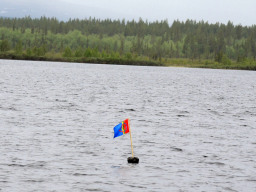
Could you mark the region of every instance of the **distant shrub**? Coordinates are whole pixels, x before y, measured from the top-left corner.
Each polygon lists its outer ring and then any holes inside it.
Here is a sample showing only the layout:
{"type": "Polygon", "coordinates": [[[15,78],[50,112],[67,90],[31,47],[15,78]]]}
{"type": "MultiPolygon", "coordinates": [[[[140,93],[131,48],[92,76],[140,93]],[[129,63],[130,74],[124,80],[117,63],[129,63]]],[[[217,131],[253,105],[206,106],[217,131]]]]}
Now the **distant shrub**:
{"type": "Polygon", "coordinates": [[[66,47],[63,54],[63,57],[72,57],[72,52],[70,48],[71,47],[66,47]]]}
{"type": "Polygon", "coordinates": [[[4,41],[3,39],[1,43],[0,44],[0,51],[2,52],[6,52],[10,50],[10,45],[8,40],[6,38],[4,41]]]}

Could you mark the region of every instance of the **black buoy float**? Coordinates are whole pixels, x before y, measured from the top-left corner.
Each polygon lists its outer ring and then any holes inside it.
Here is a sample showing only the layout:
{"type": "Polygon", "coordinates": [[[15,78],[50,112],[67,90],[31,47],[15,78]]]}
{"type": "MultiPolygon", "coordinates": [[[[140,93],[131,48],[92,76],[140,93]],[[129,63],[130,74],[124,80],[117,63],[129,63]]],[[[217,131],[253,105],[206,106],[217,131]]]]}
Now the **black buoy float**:
{"type": "MultiPolygon", "coordinates": [[[[128,157],[128,160],[127,158],[128,163],[137,164],[139,163],[139,158],[138,157],[134,157],[133,149],[132,140],[131,131],[129,131],[130,133],[131,149],[132,151],[132,157],[128,157]]],[[[130,126],[130,122],[129,120],[129,124],[130,126]]]]}
{"type": "Polygon", "coordinates": [[[127,163],[138,164],[139,162],[139,158],[137,157],[128,157],[127,161],[129,162],[127,163]]]}

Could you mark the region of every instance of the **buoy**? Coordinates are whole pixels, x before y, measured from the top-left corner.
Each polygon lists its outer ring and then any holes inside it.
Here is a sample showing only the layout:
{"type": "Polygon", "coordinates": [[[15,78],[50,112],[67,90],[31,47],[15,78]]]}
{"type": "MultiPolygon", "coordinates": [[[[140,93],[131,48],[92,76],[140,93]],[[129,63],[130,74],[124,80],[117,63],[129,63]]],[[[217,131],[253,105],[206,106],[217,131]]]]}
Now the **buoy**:
{"type": "Polygon", "coordinates": [[[139,162],[139,158],[137,157],[128,157],[127,161],[129,162],[127,163],[138,164],[139,162]]]}
{"type": "Polygon", "coordinates": [[[114,138],[125,134],[130,133],[131,148],[132,152],[132,157],[128,157],[127,161],[129,162],[127,163],[137,164],[139,163],[139,159],[138,157],[134,157],[132,141],[132,139],[130,125],[130,119],[127,119],[125,120],[121,123],[120,123],[114,127],[114,138]]]}

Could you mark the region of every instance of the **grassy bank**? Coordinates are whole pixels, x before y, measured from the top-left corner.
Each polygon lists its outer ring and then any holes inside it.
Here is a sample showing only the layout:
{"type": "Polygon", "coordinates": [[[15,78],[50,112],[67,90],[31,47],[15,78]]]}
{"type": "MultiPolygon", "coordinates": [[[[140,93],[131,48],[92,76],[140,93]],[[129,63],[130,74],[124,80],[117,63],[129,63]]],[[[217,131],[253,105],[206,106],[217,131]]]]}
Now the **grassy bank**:
{"type": "Polygon", "coordinates": [[[179,58],[177,59],[167,59],[165,62],[165,66],[187,67],[192,68],[202,68],[221,69],[227,69],[246,70],[251,70],[256,71],[256,61],[252,60],[248,60],[246,59],[240,62],[232,61],[230,61],[226,63],[213,61],[214,60],[205,60],[193,59],[195,60],[189,59],[183,59],[179,58]]]}
{"type": "Polygon", "coordinates": [[[39,56],[23,54],[15,54],[15,52],[7,52],[5,53],[0,53],[0,59],[22,60],[41,61],[65,62],[85,63],[106,64],[128,65],[145,66],[164,66],[177,67],[200,68],[223,69],[251,70],[256,71],[256,61],[252,60],[244,60],[240,62],[230,61],[226,63],[213,61],[214,60],[185,59],[181,58],[173,59],[168,58],[155,61],[147,57],[133,57],[129,58],[123,57],[115,57],[117,58],[111,57],[65,57],[60,54],[56,54],[48,53],[43,56],[39,56]]]}

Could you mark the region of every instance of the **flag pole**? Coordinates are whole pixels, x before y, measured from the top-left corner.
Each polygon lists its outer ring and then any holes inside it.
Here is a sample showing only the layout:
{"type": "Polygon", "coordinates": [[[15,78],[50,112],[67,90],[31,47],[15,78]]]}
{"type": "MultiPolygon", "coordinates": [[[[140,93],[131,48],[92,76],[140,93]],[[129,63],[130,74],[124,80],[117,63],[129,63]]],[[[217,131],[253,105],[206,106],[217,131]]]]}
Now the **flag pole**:
{"type": "Polygon", "coordinates": [[[130,125],[130,119],[128,119],[129,125],[129,131],[130,135],[131,147],[132,153],[132,157],[134,157],[133,149],[132,140],[131,132],[130,125]]]}

